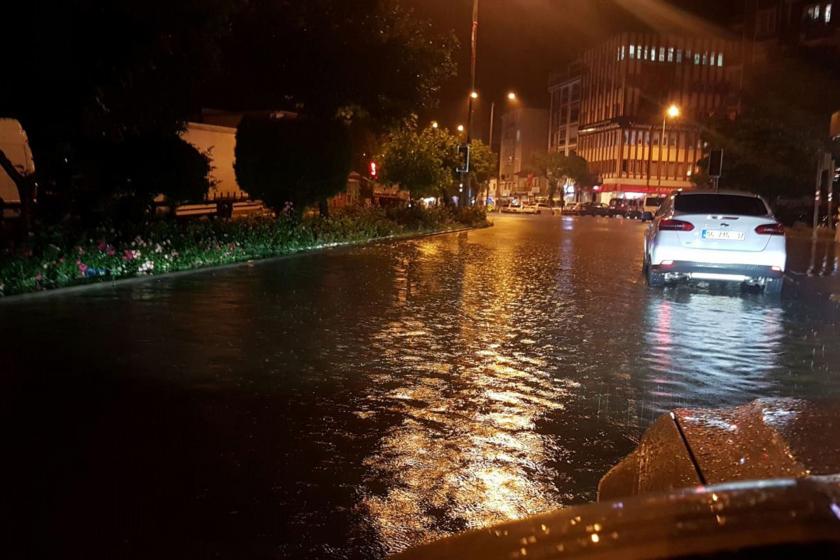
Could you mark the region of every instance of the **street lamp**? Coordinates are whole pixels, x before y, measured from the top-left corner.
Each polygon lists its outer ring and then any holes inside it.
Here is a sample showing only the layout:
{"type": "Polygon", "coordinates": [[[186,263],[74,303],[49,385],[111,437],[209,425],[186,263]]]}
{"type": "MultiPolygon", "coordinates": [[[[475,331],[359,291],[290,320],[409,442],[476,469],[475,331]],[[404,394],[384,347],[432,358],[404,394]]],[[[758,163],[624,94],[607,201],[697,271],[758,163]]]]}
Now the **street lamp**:
{"type": "MultiPolygon", "coordinates": [[[[491,104],[490,119],[490,126],[488,146],[492,151],[493,140],[494,134],[495,112],[495,106],[496,102],[494,100],[491,104]]],[[[516,93],[512,91],[509,91],[506,96],[509,103],[513,103],[518,101],[518,97],[516,93]]]]}
{"type": "Polygon", "coordinates": [[[470,94],[470,98],[474,100],[477,100],[479,96],[478,92],[476,91],[472,91],[470,94]]]}
{"type": "Polygon", "coordinates": [[[459,124],[457,127],[457,131],[460,133],[462,133],[466,130],[465,129],[464,125],[459,124]]]}
{"type": "Polygon", "coordinates": [[[658,187],[661,187],[662,183],[663,165],[663,155],[665,148],[665,140],[666,128],[668,119],[675,120],[681,116],[681,109],[675,104],[671,104],[666,110],[663,119],[662,131],[660,139],[659,150],[660,148],[659,159],[658,187]]]}
{"type": "Polygon", "coordinates": [[[434,129],[438,129],[439,127],[439,123],[436,121],[432,121],[431,123],[431,127],[434,129]]]}

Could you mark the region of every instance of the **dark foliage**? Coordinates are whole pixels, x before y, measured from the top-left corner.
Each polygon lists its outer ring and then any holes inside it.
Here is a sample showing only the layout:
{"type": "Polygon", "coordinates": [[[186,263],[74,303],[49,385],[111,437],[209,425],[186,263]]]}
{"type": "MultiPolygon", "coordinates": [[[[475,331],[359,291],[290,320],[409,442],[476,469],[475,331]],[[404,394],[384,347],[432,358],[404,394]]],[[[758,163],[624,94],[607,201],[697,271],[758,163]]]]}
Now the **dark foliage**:
{"type": "Polygon", "coordinates": [[[246,117],[241,123],[237,132],[235,169],[238,183],[249,193],[277,210],[283,210],[287,204],[291,204],[293,211],[299,214],[307,206],[339,193],[345,186],[351,168],[352,154],[348,131],[345,124],[334,120],[326,120],[259,117],[246,117]]]}

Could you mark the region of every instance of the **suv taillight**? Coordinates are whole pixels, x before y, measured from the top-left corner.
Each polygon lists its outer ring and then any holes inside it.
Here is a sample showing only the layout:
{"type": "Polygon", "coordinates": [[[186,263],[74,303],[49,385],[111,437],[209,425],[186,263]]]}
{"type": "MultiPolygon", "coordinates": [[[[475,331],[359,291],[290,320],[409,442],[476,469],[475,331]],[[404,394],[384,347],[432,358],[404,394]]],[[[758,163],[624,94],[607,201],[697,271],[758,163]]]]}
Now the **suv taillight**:
{"type": "Polygon", "coordinates": [[[658,227],[660,231],[680,231],[689,232],[694,230],[695,228],[692,223],[680,220],[670,219],[665,219],[660,222],[658,227]]]}
{"type": "Polygon", "coordinates": [[[755,233],[762,235],[784,235],[785,231],[783,225],[778,223],[774,223],[770,224],[764,224],[759,226],[755,228],[755,233]]]}

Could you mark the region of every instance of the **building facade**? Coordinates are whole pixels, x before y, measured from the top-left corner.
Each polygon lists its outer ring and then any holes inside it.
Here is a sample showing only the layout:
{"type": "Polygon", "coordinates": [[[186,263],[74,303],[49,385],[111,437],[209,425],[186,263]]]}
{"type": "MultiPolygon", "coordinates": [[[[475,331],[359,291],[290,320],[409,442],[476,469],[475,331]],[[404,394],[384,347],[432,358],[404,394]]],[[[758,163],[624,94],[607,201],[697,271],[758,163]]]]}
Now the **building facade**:
{"type": "MultiPolygon", "coordinates": [[[[697,123],[710,114],[722,111],[736,112],[742,68],[740,43],[732,40],[636,33],[623,33],[584,53],[580,62],[580,107],[576,151],[589,162],[591,171],[599,178],[599,190],[602,200],[614,197],[640,197],[652,192],[666,193],[675,189],[692,187],[691,176],[697,172],[696,164],[704,155],[697,123]],[[666,119],[666,108],[675,104],[681,113],[677,119],[666,119]]],[[[571,76],[551,87],[551,92],[574,84],[575,77],[571,76]]],[[[561,127],[553,120],[551,134],[557,138],[561,127]]],[[[550,148],[559,149],[560,143],[553,139],[550,148]]],[[[562,107],[562,97],[557,96],[557,106],[562,107]]]]}
{"type": "Polygon", "coordinates": [[[529,167],[535,156],[546,153],[548,130],[548,111],[543,109],[517,108],[502,115],[499,178],[499,196],[538,194],[543,190],[543,180],[529,172],[529,167]]]}
{"type": "Polygon", "coordinates": [[[550,105],[549,110],[549,129],[548,152],[561,152],[568,156],[577,152],[581,99],[581,76],[573,71],[570,75],[563,75],[553,76],[549,84],[550,105]]]}

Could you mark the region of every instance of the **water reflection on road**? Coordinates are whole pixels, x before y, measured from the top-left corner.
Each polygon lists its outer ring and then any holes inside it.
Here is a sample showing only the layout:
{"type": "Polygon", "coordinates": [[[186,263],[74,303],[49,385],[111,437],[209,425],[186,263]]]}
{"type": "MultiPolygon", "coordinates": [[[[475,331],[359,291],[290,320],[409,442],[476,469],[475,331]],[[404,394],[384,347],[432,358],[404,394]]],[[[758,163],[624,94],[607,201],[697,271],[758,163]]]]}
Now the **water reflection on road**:
{"type": "Polygon", "coordinates": [[[814,397],[840,393],[840,330],[837,313],[828,306],[792,299],[777,301],[718,287],[651,292],[643,284],[640,267],[641,224],[621,220],[517,216],[499,218],[492,229],[355,249],[0,307],[4,393],[12,417],[39,410],[38,418],[12,435],[11,451],[49,505],[42,529],[57,543],[76,543],[86,526],[98,525],[121,553],[164,546],[188,556],[211,554],[265,557],[378,557],[436,537],[593,499],[598,478],[634,446],[643,430],[660,414],[676,406],[720,406],[742,403],[759,396],[814,397]]]}

